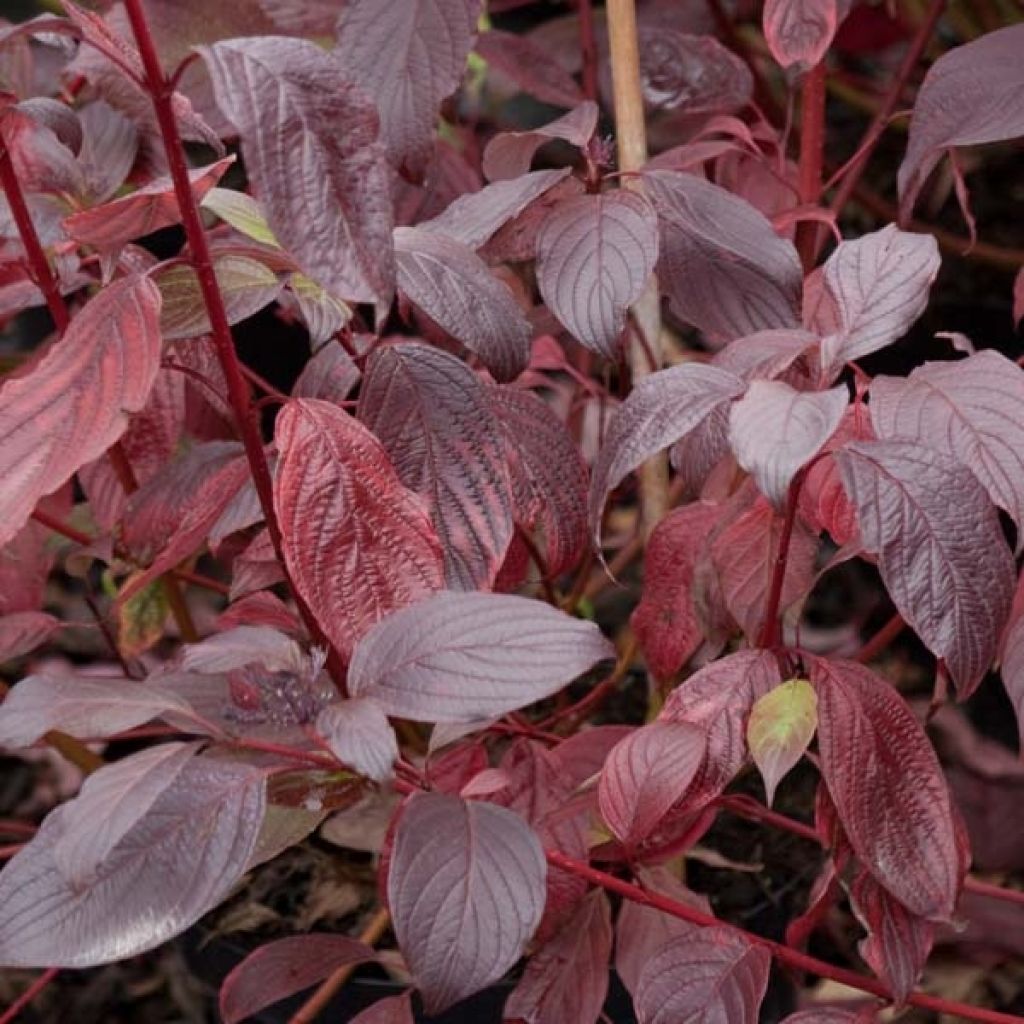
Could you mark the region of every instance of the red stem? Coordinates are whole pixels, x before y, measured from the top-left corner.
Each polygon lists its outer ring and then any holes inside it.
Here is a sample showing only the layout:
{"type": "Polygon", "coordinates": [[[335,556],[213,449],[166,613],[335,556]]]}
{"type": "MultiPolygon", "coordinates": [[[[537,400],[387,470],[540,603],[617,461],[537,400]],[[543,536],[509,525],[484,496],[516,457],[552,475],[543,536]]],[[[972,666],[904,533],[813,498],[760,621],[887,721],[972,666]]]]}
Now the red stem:
{"type": "Polygon", "coordinates": [[[11,1024],[18,1017],[22,1010],[26,1009],[30,1004],[50,983],[59,973],[60,968],[49,968],[32,983],[26,990],[8,1009],[0,1018],[0,1024],[11,1024]]]}
{"type": "Polygon", "coordinates": [[[889,646],[892,642],[908,625],[899,613],[895,613],[864,645],[856,655],[855,660],[861,663],[868,663],[889,646]]]}
{"type": "Polygon", "coordinates": [[[210,251],[188,175],[188,168],[171,101],[173,91],[164,74],[140,0],[126,0],[125,7],[145,70],[147,90],[151,97],[159,126],[191,256],[190,260],[195,270],[211,325],[211,332],[228,388],[228,397],[236,419],[272,544],[295,598],[297,606],[311,638],[328,652],[328,669],[340,692],[346,695],[345,664],[325,635],[291,579],[283,554],[282,537],[273,502],[272,480],[257,419],[254,414],[250,391],[236,353],[224,304],[214,271],[210,251]]]}
{"type": "MultiPolygon", "coordinates": [[[[814,205],[820,200],[824,159],[826,81],[826,66],[824,60],[808,72],[804,80],[801,103],[800,147],[798,186],[801,204],[814,205]]],[[[800,222],[797,229],[796,244],[805,272],[809,272],[813,264],[819,225],[812,221],[800,222]]]]}
{"type": "Polygon", "coordinates": [[[802,469],[791,481],[788,491],[783,523],[761,630],[759,635],[758,646],[765,648],[777,647],[781,638],[781,625],[779,621],[779,609],[792,534],[794,528],[799,495],[805,473],[802,469]]]}
{"type": "MultiPolygon", "coordinates": [[[[833,965],[713,917],[689,906],[615,877],[556,851],[546,850],[545,854],[549,864],[641,905],[647,906],[698,926],[725,928],[742,936],[745,940],[768,950],[779,963],[801,972],[806,972],[891,1001],[892,997],[882,982],[833,965]]],[[[911,1005],[987,1024],[1024,1024],[1024,1017],[976,1007],[914,991],[905,1000],[911,1005]]]]}

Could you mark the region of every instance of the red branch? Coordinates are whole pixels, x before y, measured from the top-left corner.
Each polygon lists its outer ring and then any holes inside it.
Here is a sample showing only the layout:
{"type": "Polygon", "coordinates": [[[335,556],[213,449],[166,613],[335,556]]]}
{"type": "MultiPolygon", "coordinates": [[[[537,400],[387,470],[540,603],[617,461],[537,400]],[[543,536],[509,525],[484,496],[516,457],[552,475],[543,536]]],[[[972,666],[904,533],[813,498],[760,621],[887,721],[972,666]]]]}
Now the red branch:
{"type": "Polygon", "coordinates": [[[779,609],[792,535],[795,523],[799,495],[806,471],[802,469],[792,480],[789,487],[781,534],[765,609],[764,617],[758,641],[758,647],[769,648],[777,646],[781,638],[781,627],[779,621],[779,609]]]}
{"type": "MultiPolygon", "coordinates": [[[[812,205],[818,202],[821,192],[824,157],[826,82],[826,67],[824,60],[809,71],[804,80],[801,105],[800,148],[798,188],[801,204],[812,205]]],[[[812,221],[803,221],[797,228],[796,244],[805,272],[809,272],[813,265],[819,224],[812,221]]]]}
{"type": "Polygon", "coordinates": [[[18,1016],[50,983],[59,973],[60,968],[49,968],[32,983],[26,990],[8,1009],[0,1018],[0,1024],[11,1024],[18,1016]]]}
{"type": "Polygon", "coordinates": [[[172,106],[173,88],[164,74],[140,0],[126,0],[126,10],[145,70],[147,90],[150,94],[158,122],[190,252],[190,261],[195,270],[211,325],[211,332],[228,388],[228,397],[241,435],[270,538],[283,571],[290,584],[299,610],[311,638],[328,652],[328,668],[342,695],[346,693],[344,663],[325,635],[291,579],[282,551],[282,537],[273,502],[272,480],[248,385],[235,349],[223,300],[216,277],[209,248],[189,178],[186,159],[172,106]]]}

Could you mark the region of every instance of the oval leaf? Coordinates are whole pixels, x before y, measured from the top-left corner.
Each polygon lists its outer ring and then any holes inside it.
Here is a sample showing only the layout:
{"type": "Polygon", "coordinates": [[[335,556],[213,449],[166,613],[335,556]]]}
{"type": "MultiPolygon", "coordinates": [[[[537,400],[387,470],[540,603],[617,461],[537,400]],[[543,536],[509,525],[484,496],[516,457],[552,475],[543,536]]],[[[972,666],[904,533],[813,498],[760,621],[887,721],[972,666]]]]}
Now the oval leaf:
{"type": "Polygon", "coordinates": [[[747,725],[747,742],[753,759],[757,765],[765,784],[767,803],[771,806],[778,783],[800,759],[808,747],[817,727],[817,699],[814,689],[807,680],[793,679],[779,685],[757,700],[753,706],[747,725]]]}
{"type": "Polygon", "coordinates": [[[820,62],[831,43],[837,27],[838,16],[836,0],[766,0],[763,15],[764,33],[773,57],[784,69],[797,64],[803,70],[809,69],[820,62]]]}
{"type": "Polygon", "coordinates": [[[333,753],[342,761],[369,778],[381,782],[391,777],[399,751],[394,731],[380,705],[368,698],[357,698],[330,704],[318,714],[315,727],[333,753]]]}

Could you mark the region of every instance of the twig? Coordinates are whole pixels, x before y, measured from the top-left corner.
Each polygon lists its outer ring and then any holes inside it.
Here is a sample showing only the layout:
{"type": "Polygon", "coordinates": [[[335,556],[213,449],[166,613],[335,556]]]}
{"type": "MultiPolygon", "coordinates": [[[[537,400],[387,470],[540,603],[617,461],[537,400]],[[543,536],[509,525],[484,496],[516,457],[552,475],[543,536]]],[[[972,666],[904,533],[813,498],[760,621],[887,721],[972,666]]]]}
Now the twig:
{"type": "Polygon", "coordinates": [[[11,1024],[52,981],[60,972],[60,968],[49,968],[36,979],[26,990],[8,1009],[0,1018],[0,1024],[11,1024]]]}
{"type": "Polygon", "coordinates": [[[781,633],[779,618],[779,608],[787,565],[790,543],[794,527],[799,496],[806,470],[800,470],[791,482],[788,491],[782,529],[775,561],[761,629],[757,645],[765,649],[777,646],[781,633]]]}
{"type": "MultiPolygon", "coordinates": [[[[801,98],[800,149],[798,186],[801,203],[805,205],[816,204],[820,198],[824,155],[826,84],[827,73],[826,65],[823,60],[805,75],[801,98]]],[[[805,273],[811,270],[814,260],[819,226],[814,222],[806,221],[797,226],[796,245],[805,273]]]]}
{"type": "Polygon", "coordinates": [[[863,646],[855,656],[855,660],[865,664],[871,661],[889,646],[895,638],[907,628],[907,624],[899,613],[895,613],[863,646]]]}

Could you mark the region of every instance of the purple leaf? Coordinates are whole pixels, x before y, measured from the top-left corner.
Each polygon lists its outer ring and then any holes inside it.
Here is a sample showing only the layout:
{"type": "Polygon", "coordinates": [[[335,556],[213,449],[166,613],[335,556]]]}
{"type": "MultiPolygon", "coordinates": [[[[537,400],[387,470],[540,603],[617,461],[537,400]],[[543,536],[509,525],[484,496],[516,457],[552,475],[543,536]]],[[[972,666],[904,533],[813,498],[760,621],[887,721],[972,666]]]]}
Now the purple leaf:
{"type": "Polygon", "coordinates": [[[0,662],[20,657],[33,651],[55,632],[62,627],[63,623],[49,614],[39,611],[20,611],[0,616],[0,662]]]}
{"type": "Polygon", "coordinates": [[[135,161],[138,148],[138,129],[133,121],[119,113],[101,99],[85,104],[77,112],[83,131],[83,143],[78,158],[83,170],[88,195],[93,202],[100,203],[110,198],[125,181],[135,161]]]}
{"type": "Polygon", "coordinates": [[[229,894],[244,872],[257,840],[265,813],[266,770],[241,763],[193,757],[103,858],[87,887],[75,885],[63,875],[54,856],[58,842],[67,841],[77,800],[60,806],[47,817],[33,840],[0,871],[0,963],[7,967],[87,967],[127,958],[155,947],[183,931],[229,894]]]}
{"type": "Polygon", "coordinates": [[[529,171],[532,160],[538,149],[551,140],[560,139],[581,149],[587,145],[596,131],[600,112],[596,103],[587,100],[562,117],[541,127],[527,131],[502,133],[493,138],[486,146],[483,156],[483,170],[489,181],[518,178],[529,171]]]}
{"type": "Polygon", "coordinates": [[[225,1024],[236,1024],[277,1002],[319,983],[340,967],[358,964],[375,958],[374,951],[363,943],[343,935],[327,934],[308,934],[291,936],[264,944],[251,953],[226,976],[220,989],[219,1008],[225,1024]]]}
{"type": "Polygon", "coordinates": [[[766,0],[763,13],[764,33],[773,57],[784,69],[796,65],[802,70],[809,70],[821,61],[832,41],[837,27],[838,15],[836,0],[766,0]]]}
{"type": "Polygon", "coordinates": [[[939,271],[940,259],[937,244],[933,236],[900,231],[894,224],[855,240],[841,243],[829,258],[824,267],[825,286],[836,304],[839,330],[823,339],[821,357],[824,375],[830,379],[841,369],[843,363],[877,351],[901,337],[918,318],[927,304],[929,289],[939,271]]]}
{"type": "Polygon", "coordinates": [[[1015,138],[1024,134],[1024,68],[1020,59],[1024,44],[1024,26],[1017,24],[991,32],[945,53],[931,66],[917,94],[911,119],[907,151],[898,173],[901,216],[909,217],[921,189],[930,173],[946,151],[956,146],[981,144],[1015,138]]]}
{"type": "Polygon", "coordinates": [[[393,776],[393,767],[400,754],[395,734],[381,706],[372,699],[363,697],[332,703],[323,709],[317,717],[315,728],[335,755],[342,761],[360,773],[377,782],[382,782],[393,776]]]}
{"type": "Polygon", "coordinates": [[[720,187],[687,173],[657,170],[644,174],[649,196],[656,207],[661,225],[660,277],[672,310],[682,319],[717,339],[731,340],[766,329],[799,327],[799,311],[803,277],[800,262],[793,245],[776,234],[769,221],[748,202],[720,187]]]}
{"type": "Polygon", "coordinates": [[[587,542],[587,516],[586,511],[587,471],[579,450],[568,431],[549,406],[533,392],[509,385],[501,385],[488,390],[487,397],[501,429],[511,483],[514,516],[518,525],[529,532],[541,525],[544,533],[544,552],[548,572],[555,575],[575,565],[587,542]]]}
{"type": "Polygon", "coordinates": [[[687,790],[703,761],[706,748],[706,739],[702,730],[685,722],[657,721],[634,731],[611,750],[601,772],[598,787],[598,803],[602,818],[622,844],[629,848],[648,837],[687,790]]]}
{"type": "Polygon", "coordinates": [[[101,455],[126,430],[130,415],[144,408],[159,369],[160,341],[159,325],[160,295],[155,285],[146,278],[134,276],[117,280],[98,293],[72,321],[66,333],[27,374],[4,382],[0,394],[0,439],[3,443],[0,458],[0,545],[10,540],[25,523],[39,499],[57,489],[82,466],[101,455]]]}
{"type": "Polygon", "coordinates": [[[293,386],[292,393],[294,397],[320,399],[337,404],[345,401],[361,377],[360,371],[352,359],[338,342],[332,339],[323,345],[306,364],[293,386]]]}
{"type": "Polygon", "coordinates": [[[907,705],[887,682],[857,663],[815,658],[810,664],[810,679],[818,695],[818,743],[823,775],[845,833],[860,861],[891,894],[915,914],[938,920],[949,918],[955,908],[964,869],[957,846],[950,793],[933,749],[907,705]]]}
{"type": "Polygon", "coordinates": [[[593,1024],[598,1019],[608,988],[610,957],[613,937],[608,899],[602,890],[595,890],[583,899],[558,933],[531,956],[522,977],[508,998],[504,1010],[505,1020],[520,1020],[537,1024],[593,1024]]]}
{"type": "Polygon", "coordinates": [[[395,166],[411,177],[420,178],[430,158],[441,102],[453,93],[463,78],[467,57],[473,45],[481,6],[480,0],[414,0],[398,5],[389,0],[347,0],[338,21],[335,57],[348,76],[373,97],[380,115],[381,137],[395,166]]]}
{"type": "Polygon", "coordinates": [[[949,456],[910,441],[853,442],[834,454],[843,484],[856,509],[863,547],[877,558],[882,579],[899,612],[936,656],[944,659],[960,694],[965,697],[975,689],[995,657],[999,635],[1008,617],[1015,583],[1014,563],[992,503],[972,472],[949,456]]]}
{"type": "Polygon", "coordinates": [[[350,301],[390,302],[394,282],[391,236],[390,174],[381,144],[377,142],[378,120],[370,100],[353,83],[337,57],[304,40],[268,36],[221,42],[198,48],[210,72],[217,103],[239,132],[247,173],[274,234],[310,276],[333,294],[350,301]]]}
{"type": "Polygon", "coordinates": [[[211,636],[198,643],[185,645],[179,663],[184,671],[193,673],[220,674],[255,663],[268,672],[284,672],[301,673],[306,671],[309,660],[296,641],[275,629],[265,626],[247,626],[243,625],[211,636]]]}
{"type": "Polygon", "coordinates": [[[388,873],[387,896],[399,947],[422,994],[427,1014],[435,1015],[500,978],[519,959],[540,920],[544,904],[546,860],[535,834],[516,813],[489,804],[436,794],[414,794],[399,819],[388,873]]]}
{"type": "Polygon", "coordinates": [[[632,471],[657,452],[679,441],[697,427],[721,406],[744,392],[745,384],[731,373],[713,367],[691,362],[654,373],[636,384],[626,400],[616,411],[608,427],[604,444],[593,469],[588,503],[591,533],[596,543],[600,544],[600,528],[604,505],[610,492],[632,471]]]}
{"type": "Polygon", "coordinates": [[[530,172],[507,181],[497,181],[478,191],[462,195],[434,218],[418,225],[418,229],[446,236],[474,250],[484,246],[499,229],[522,213],[533,202],[569,176],[570,168],[530,172]]]}
{"type": "Polygon", "coordinates": [[[398,290],[406,299],[425,313],[443,329],[480,357],[499,380],[513,380],[527,365],[532,329],[519,307],[510,289],[493,275],[483,261],[467,247],[446,236],[415,228],[395,228],[394,239],[398,290]]]}
{"type": "Polygon", "coordinates": [[[998,352],[987,350],[954,362],[929,362],[914,370],[906,380],[881,376],[871,383],[869,407],[872,423],[880,440],[913,440],[928,444],[930,439],[942,438],[958,460],[973,471],[995,504],[1006,511],[1017,525],[1017,552],[1024,544],[1024,370],[998,352]]]}
{"type": "Polygon", "coordinates": [[[729,440],[739,465],[751,473],[761,493],[779,510],[783,507],[791,480],[821,449],[838,426],[849,399],[848,389],[843,386],[820,392],[799,392],[785,383],[774,381],[753,381],[742,399],[731,406],[729,440]]]}
{"type": "Polygon", "coordinates": [[[280,459],[274,483],[274,503],[281,525],[283,554],[293,580],[332,643],[347,657],[358,639],[371,625],[392,611],[438,590],[443,585],[442,551],[422,499],[403,486],[380,443],[361,423],[336,406],[316,399],[296,399],[288,403],[279,414],[274,428],[280,459]]]}
{"type": "Polygon", "coordinates": [[[411,1002],[411,989],[400,995],[381,999],[369,1006],[351,1019],[350,1024],[415,1024],[411,1002]]]}
{"type": "Polygon", "coordinates": [[[477,41],[475,51],[491,67],[510,80],[525,93],[543,102],[557,107],[572,108],[584,101],[585,96],[574,78],[559,63],[555,55],[547,48],[528,36],[492,29],[482,34],[477,41]]]}
{"type": "Polygon", "coordinates": [[[357,645],[349,670],[349,692],[354,696],[372,696],[390,716],[430,722],[466,722],[498,716],[553,694],[601,660],[614,656],[614,649],[594,624],[576,619],[539,601],[510,595],[445,592],[389,616],[370,631],[357,645]]]}
{"type": "Polygon", "coordinates": [[[576,339],[586,347],[607,358],[615,358],[628,307],[641,295],[658,258],[658,225],[656,215],[647,200],[633,192],[618,190],[604,194],[584,195],[561,204],[546,218],[537,238],[537,284],[548,307],[576,339]]]}
{"type": "Polygon", "coordinates": [[[772,957],[765,948],[750,943],[728,928],[708,927],[673,939],[654,953],[644,968],[638,981],[635,1004],[640,1024],[676,1024],[681,1021],[697,1024],[757,1024],[759,1008],[767,986],[772,957]]]}
{"type": "Polygon", "coordinates": [[[380,348],[370,357],[360,394],[357,416],[378,436],[404,485],[424,497],[444,551],[446,584],[450,589],[489,589],[493,584],[514,531],[511,489],[500,427],[489,406],[487,390],[481,381],[460,359],[427,345],[405,342],[380,348]]]}

